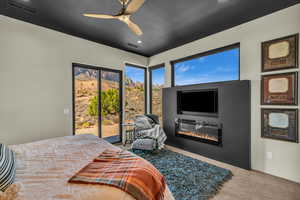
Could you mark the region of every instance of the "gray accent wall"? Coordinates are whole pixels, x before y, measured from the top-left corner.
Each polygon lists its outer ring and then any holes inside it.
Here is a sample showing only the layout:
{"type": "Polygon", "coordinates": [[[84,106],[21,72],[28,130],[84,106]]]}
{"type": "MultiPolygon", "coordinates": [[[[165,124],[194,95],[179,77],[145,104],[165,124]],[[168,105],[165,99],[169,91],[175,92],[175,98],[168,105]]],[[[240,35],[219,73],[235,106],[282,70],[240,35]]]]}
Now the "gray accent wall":
{"type": "Polygon", "coordinates": [[[251,106],[250,81],[245,80],[243,81],[235,81],[187,86],[167,88],[163,88],[163,115],[164,117],[163,121],[164,129],[168,137],[167,144],[181,148],[191,152],[195,153],[217,160],[240,167],[246,169],[251,169],[251,127],[250,123],[251,117],[250,115],[251,111],[250,104],[251,106]],[[182,115],[177,115],[177,91],[186,90],[201,90],[203,89],[218,89],[219,103],[219,111],[217,117],[182,115]],[[203,120],[217,123],[221,123],[223,127],[222,132],[222,146],[218,146],[176,136],[175,135],[175,118],[189,119],[194,120],[203,120]]]}

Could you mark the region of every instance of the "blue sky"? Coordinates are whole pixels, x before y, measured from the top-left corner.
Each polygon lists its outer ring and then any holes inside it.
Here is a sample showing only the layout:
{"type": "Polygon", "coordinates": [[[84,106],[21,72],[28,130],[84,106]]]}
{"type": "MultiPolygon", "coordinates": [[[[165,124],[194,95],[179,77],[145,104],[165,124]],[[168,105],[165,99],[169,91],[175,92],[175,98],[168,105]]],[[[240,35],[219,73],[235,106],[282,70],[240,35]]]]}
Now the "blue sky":
{"type": "Polygon", "coordinates": [[[125,72],[125,76],[126,76],[130,78],[135,82],[144,82],[144,76],[145,76],[144,74],[145,70],[140,68],[134,67],[132,67],[128,65],[126,65],[125,72]]]}
{"type": "MultiPolygon", "coordinates": [[[[138,82],[144,82],[144,70],[136,67],[132,67],[128,65],[126,65],[125,71],[125,75],[133,80],[133,81],[138,82]]],[[[163,85],[164,84],[165,74],[165,68],[160,68],[152,71],[153,84],[159,85],[163,85]]]]}
{"type": "Polygon", "coordinates": [[[152,83],[155,85],[163,85],[165,82],[165,67],[161,68],[160,68],[153,70],[152,71],[152,83]]]}
{"type": "MultiPolygon", "coordinates": [[[[237,80],[239,77],[239,49],[235,48],[230,50],[194,59],[174,64],[175,70],[175,85],[184,85],[204,83],[213,82],[225,81],[230,80],[237,80]]],[[[133,67],[126,65],[125,73],[127,77],[130,77],[133,81],[137,82],[144,82],[144,70],[139,68],[133,67]]],[[[165,68],[160,68],[153,71],[152,75],[153,79],[153,84],[157,84],[161,85],[164,84],[165,75],[165,68]]]]}
{"type": "Polygon", "coordinates": [[[203,83],[224,81],[231,80],[235,80],[239,78],[239,48],[230,50],[210,55],[203,57],[197,58],[190,60],[181,62],[175,64],[175,85],[185,85],[203,83]]]}

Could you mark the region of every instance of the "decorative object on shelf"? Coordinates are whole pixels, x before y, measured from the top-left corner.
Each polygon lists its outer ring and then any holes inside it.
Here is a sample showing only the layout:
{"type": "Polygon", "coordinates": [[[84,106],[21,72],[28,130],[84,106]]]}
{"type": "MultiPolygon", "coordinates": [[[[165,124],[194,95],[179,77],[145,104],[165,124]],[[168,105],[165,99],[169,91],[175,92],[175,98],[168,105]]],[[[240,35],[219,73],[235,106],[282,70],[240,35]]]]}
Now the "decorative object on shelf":
{"type": "Polygon", "coordinates": [[[264,105],[298,105],[298,74],[297,72],[294,72],[290,73],[277,74],[267,75],[262,75],[261,92],[261,104],[264,105]]]}
{"type": "Polygon", "coordinates": [[[297,68],[298,66],[298,46],[299,34],[289,36],[269,41],[263,42],[262,45],[262,72],[292,68],[297,68]]]}
{"type": "Polygon", "coordinates": [[[268,138],[275,139],[292,142],[298,143],[298,109],[262,109],[261,112],[261,126],[262,124],[261,136],[264,138],[268,138]]]}

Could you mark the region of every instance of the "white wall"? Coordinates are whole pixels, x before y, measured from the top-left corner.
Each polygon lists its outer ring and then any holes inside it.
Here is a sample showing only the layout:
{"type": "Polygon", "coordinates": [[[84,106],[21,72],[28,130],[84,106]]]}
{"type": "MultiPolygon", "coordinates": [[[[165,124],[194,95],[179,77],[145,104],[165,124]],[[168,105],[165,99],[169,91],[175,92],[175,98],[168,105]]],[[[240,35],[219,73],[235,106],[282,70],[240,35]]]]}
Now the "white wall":
{"type": "MultiPolygon", "coordinates": [[[[272,14],[241,25],[233,28],[193,42],[177,48],[161,53],[150,58],[149,66],[165,63],[167,67],[167,86],[171,86],[171,67],[169,61],[203,52],[221,47],[240,42],[241,46],[241,80],[251,80],[252,87],[251,89],[252,95],[251,99],[252,103],[251,117],[252,167],[254,169],[295,181],[300,182],[300,144],[298,144],[261,138],[260,123],[260,93],[261,65],[261,42],[293,34],[300,32],[300,4],[294,6],[272,14]],[[273,159],[269,160],[266,157],[266,152],[273,152],[273,159]]],[[[299,71],[298,70],[284,70],[285,72],[290,71],[299,71]]],[[[283,107],[281,106],[264,106],[267,107],[283,107]]],[[[296,108],[287,106],[284,108],[296,108]]],[[[271,73],[279,73],[279,71],[271,73]]]]}
{"type": "Polygon", "coordinates": [[[71,36],[10,18],[0,15],[0,143],[15,144],[33,141],[48,138],[68,135],[72,135],[72,62],[118,69],[122,70],[125,62],[141,65],[148,65],[148,58],[71,36]],[[70,115],[64,115],[63,113],[64,108],[70,109],[70,115]]]}

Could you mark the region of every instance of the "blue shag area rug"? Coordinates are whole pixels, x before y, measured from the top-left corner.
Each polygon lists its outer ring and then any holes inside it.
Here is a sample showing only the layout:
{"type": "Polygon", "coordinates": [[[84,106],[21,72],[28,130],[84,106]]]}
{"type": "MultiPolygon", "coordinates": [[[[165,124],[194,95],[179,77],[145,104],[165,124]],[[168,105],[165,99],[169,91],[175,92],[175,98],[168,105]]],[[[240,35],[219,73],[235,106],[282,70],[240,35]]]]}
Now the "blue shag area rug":
{"type": "Polygon", "coordinates": [[[221,187],[224,182],[228,180],[232,177],[231,171],[226,169],[215,166],[202,161],[165,149],[158,152],[153,152],[138,150],[130,150],[130,151],[152,163],[164,176],[171,191],[173,195],[176,200],[206,200],[214,196],[218,191],[221,187]]]}

